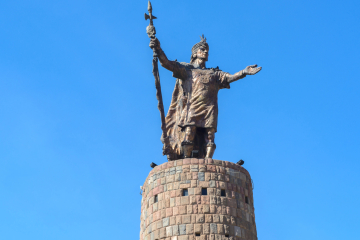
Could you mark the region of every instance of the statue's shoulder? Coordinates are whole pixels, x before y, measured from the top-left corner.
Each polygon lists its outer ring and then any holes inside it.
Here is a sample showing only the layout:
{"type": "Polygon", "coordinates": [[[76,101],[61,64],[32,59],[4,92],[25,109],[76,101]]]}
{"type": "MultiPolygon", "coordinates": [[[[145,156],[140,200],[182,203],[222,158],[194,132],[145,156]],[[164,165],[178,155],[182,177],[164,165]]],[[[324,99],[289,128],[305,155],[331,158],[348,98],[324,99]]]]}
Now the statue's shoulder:
{"type": "Polygon", "coordinates": [[[215,72],[220,71],[223,71],[221,70],[220,70],[218,66],[215,68],[211,68],[209,69],[215,72]]]}
{"type": "Polygon", "coordinates": [[[194,69],[195,68],[192,64],[184,62],[177,62],[177,60],[175,60],[176,64],[178,64],[178,65],[187,69],[194,69]]]}

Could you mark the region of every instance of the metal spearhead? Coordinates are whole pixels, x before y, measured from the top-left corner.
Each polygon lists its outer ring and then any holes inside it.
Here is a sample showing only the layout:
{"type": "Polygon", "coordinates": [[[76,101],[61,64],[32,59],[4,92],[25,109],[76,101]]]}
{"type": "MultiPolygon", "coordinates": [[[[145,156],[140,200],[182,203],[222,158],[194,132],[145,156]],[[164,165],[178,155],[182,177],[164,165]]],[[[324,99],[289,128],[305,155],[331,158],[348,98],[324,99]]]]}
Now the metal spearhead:
{"type": "Polygon", "coordinates": [[[146,14],[145,12],[145,20],[150,20],[150,22],[146,29],[147,34],[149,37],[150,38],[155,38],[156,30],[153,24],[153,19],[156,19],[156,17],[152,15],[152,6],[150,0],[148,3],[148,10],[149,14],[146,14]]]}
{"type": "Polygon", "coordinates": [[[149,14],[146,14],[145,12],[145,20],[151,19],[150,20],[150,24],[148,25],[153,25],[153,19],[157,19],[156,17],[152,15],[152,6],[150,0],[148,3],[148,10],[149,14]]]}

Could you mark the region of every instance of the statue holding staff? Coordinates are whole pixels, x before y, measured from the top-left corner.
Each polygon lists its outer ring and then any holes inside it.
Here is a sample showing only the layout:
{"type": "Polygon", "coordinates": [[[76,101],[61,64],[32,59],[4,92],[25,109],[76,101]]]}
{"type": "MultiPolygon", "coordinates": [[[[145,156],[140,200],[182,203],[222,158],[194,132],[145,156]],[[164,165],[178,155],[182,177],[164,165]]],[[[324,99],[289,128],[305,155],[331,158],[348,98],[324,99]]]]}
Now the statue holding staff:
{"type": "Polygon", "coordinates": [[[156,51],[160,62],[163,67],[172,72],[174,77],[177,78],[170,107],[167,115],[165,119],[166,123],[167,134],[169,137],[171,147],[176,156],[172,158],[191,157],[195,147],[199,157],[212,157],[216,147],[214,140],[217,129],[218,109],[218,90],[225,88],[230,88],[230,83],[243,78],[247,75],[254,75],[262,69],[256,65],[251,65],[240,71],[232,75],[222,71],[217,68],[206,68],[206,61],[208,60],[209,46],[203,35],[201,41],[193,46],[190,61],[190,63],[182,63],[175,61],[170,61],[161,48],[159,40],[156,38],[150,39],[150,47],[156,51]]]}
{"type": "Polygon", "coordinates": [[[147,29],[147,33],[150,38],[150,48],[152,48],[154,53],[153,64],[153,70],[157,92],[158,106],[160,112],[162,125],[162,140],[164,144],[163,154],[167,155],[168,160],[174,160],[182,158],[196,157],[201,158],[212,158],[216,147],[214,140],[217,130],[218,108],[218,90],[225,88],[230,88],[230,83],[243,78],[248,75],[254,75],[262,69],[256,65],[251,65],[240,71],[232,75],[217,68],[206,68],[206,61],[208,61],[209,46],[203,34],[200,42],[196,43],[191,50],[190,63],[186,63],[169,60],[160,46],[160,42],[155,36],[156,32],[152,20],[157,18],[152,15],[152,9],[150,1],[148,7],[149,15],[145,14],[145,20],[150,19],[150,23],[147,29]],[[176,80],[171,102],[166,118],[164,114],[160,82],[157,64],[158,59],[164,68],[172,72],[176,80]]]}

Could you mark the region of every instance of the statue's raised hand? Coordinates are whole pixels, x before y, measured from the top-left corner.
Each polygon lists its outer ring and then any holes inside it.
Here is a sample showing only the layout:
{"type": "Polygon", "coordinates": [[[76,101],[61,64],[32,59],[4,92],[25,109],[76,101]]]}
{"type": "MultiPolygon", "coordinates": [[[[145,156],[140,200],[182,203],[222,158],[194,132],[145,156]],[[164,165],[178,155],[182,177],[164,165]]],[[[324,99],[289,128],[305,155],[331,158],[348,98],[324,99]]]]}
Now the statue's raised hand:
{"type": "Polygon", "coordinates": [[[156,48],[154,49],[159,49],[160,47],[160,43],[158,39],[156,38],[151,38],[150,41],[149,47],[153,49],[156,48]]]}
{"type": "Polygon", "coordinates": [[[244,73],[247,75],[254,75],[259,72],[262,68],[263,67],[257,67],[257,64],[248,66],[244,69],[244,73]]]}

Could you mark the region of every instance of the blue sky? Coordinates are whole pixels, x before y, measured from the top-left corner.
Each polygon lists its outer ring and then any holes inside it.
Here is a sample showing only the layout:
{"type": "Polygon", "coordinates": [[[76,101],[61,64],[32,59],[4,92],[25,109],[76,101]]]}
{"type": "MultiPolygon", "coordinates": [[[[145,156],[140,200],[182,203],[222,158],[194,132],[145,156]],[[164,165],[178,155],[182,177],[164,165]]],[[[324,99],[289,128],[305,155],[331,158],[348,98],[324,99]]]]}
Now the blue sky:
{"type": "MultiPolygon", "coordinates": [[[[151,64],[152,55],[145,29],[147,25],[143,16],[147,9],[147,1],[52,1],[35,0],[31,1],[1,1],[0,7],[0,239],[60,239],[138,239],[140,229],[140,200],[139,189],[151,169],[148,165],[152,162],[160,164],[167,160],[161,154],[160,123],[151,64]]],[[[153,14],[159,18],[154,21],[161,45],[169,59],[188,62],[193,44],[197,43],[204,33],[210,46],[208,67],[217,67],[233,74],[251,64],[259,64],[264,69],[258,74],[233,83],[230,90],[220,90],[219,95],[219,123],[216,137],[217,149],[213,158],[235,162],[242,158],[254,181],[255,213],[259,240],[340,239],[359,239],[360,132],[359,95],[360,5],[358,1],[188,1],[167,1],[153,0],[153,14]]],[[[160,73],[165,109],[169,106],[174,83],[171,73],[161,68],[160,73]]]]}

